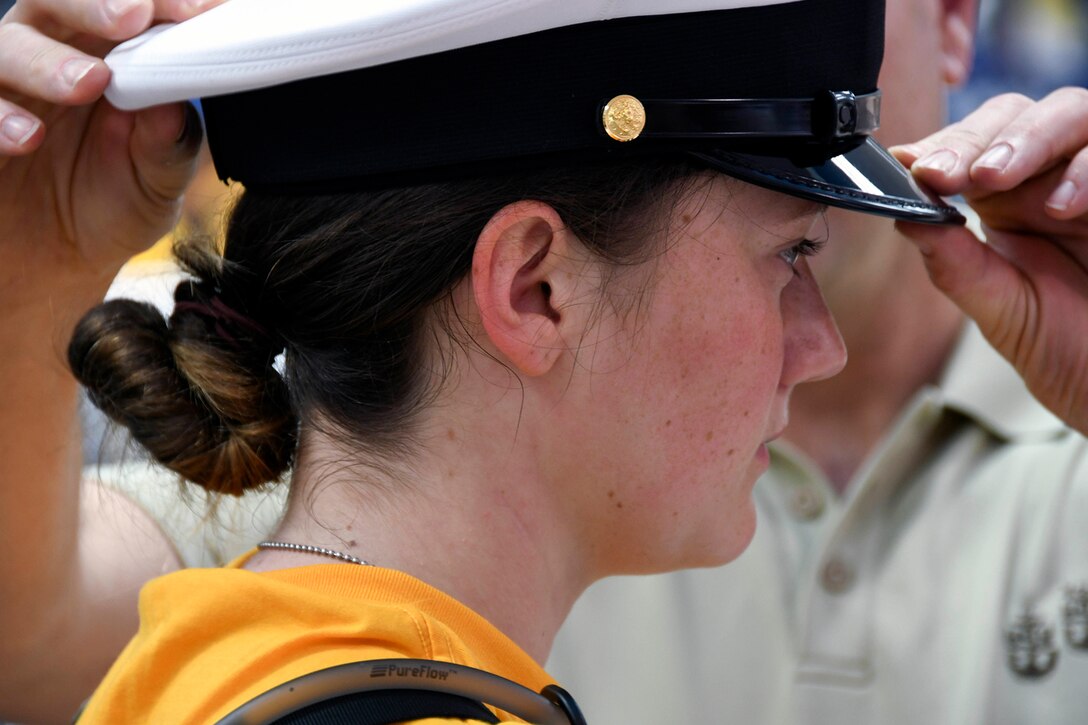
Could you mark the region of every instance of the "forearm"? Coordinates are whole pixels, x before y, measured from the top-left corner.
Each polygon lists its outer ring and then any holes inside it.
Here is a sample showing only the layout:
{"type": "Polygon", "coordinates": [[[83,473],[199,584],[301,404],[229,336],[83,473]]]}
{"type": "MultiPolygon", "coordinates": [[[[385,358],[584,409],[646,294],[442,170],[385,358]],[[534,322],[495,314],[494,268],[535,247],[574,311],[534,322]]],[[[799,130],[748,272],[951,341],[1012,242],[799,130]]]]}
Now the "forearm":
{"type": "Polygon", "coordinates": [[[72,640],[47,657],[60,632],[76,627],[87,604],[79,563],[79,495],[81,460],[79,426],[77,416],[78,386],[65,365],[65,343],[79,317],[104,294],[111,271],[67,277],[62,272],[21,269],[19,274],[12,274],[13,266],[4,267],[9,271],[0,290],[0,552],[0,581],[4,581],[4,596],[0,598],[0,658],[9,665],[0,681],[0,718],[16,716],[9,708],[12,698],[19,698],[28,676],[51,659],[57,664],[71,656],[81,643],[72,640]]]}
{"type": "MultiPolygon", "coordinates": [[[[217,3],[161,3],[141,0],[119,15],[106,11],[103,0],[21,0],[0,21],[0,44],[7,50],[0,59],[0,115],[20,118],[34,130],[16,139],[0,135],[0,552],[0,579],[5,585],[0,601],[0,719],[41,719],[34,715],[9,715],[4,705],[27,696],[71,702],[108,662],[131,617],[135,588],[144,573],[130,574],[125,564],[93,550],[80,537],[79,489],[81,456],[77,415],[78,387],[67,369],[65,352],[72,330],[82,314],[101,299],[122,262],[168,232],[193,171],[202,133],[194,111],[178,104],[125,113],[101,99],[111,74],[100,58],[82,48],[104,50],[147,29],[155,20],[180,21],[217,3]],[[73,83],[57,84],[73,66],[80,71],[73,83]],[[39,683],[51,679],[55,694],[32,684],[37,674],[39,683]],[[97,633],[119,621],[104,645],[97,633]],[[101,591],[119,594],[115,602],[97,595],[101,591]]],[[[117,540],[129,546],[126,533],[117,540]]]]}

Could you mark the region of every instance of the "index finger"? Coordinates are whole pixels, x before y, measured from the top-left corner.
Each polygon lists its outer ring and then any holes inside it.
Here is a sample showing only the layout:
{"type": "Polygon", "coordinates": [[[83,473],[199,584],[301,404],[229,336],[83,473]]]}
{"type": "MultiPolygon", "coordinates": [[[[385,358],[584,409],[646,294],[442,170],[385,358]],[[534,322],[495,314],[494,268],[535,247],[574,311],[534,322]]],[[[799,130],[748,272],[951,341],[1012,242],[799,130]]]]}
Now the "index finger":
{"type": "Polygon", "coordinates": [[[972,181],[988,189],[1002,191],[1014,188],[1025,181],[1073,158],[1088,145],[1088,89],[1068,87],[1053,92],[1041,101],[1026,108],[994,137],[986,151],[971,164],[972,181]]]}
{"type": "Polygon", "coordinates": [[[153,0],[19,0],[4,20],[8,22],[18,22],[33,27],[57,40],[66,41],[78,34],[88,34],[95,37],[118,41],[132,37],[146,29],[152,21],[153,0]]]}
{"type": "Polygon", "coordinates": [[[921,182],[941,195],[948,196],[964,193],[973,184],[972,169],[977,160],[992,147],[994,139],[1033,104],[1029,98],[1016,94],[1006,94],[990,99],[961,121],[952,124],[922,140],[908,145],[893,147],[892,151],[901,162],[908,165],[921,182]]]}
{"type": "Polygon", "coordinates": [[[86,34],[115,41],[132,38],[148,28],[154,20],[179,22],[199,14],[225,0],[19,0],[5,19],[34,26],[56,39],[65,41],[78,34],[86,34]]]}

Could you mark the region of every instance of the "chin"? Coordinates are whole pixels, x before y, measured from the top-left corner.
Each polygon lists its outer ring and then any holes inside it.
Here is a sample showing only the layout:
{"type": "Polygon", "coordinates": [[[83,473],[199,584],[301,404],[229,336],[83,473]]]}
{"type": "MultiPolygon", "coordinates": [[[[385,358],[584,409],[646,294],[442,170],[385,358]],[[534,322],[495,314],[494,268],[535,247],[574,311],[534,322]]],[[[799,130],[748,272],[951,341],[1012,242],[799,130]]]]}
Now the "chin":
{"type": "Polygon", "coordinates": [[[665,524],[657,511],[649,524],[641,529],[642,535],[638,550],[623,546],[617,548],[623,556],[611,560],[609,570],[603,575],[652,575],[685,569],[719,567],[736,559],[748,548],[755,534],[757,513],[751,489],[738,487],[732,494],[724,496],[725,500],[704,501],[697,508],[692,504],[675,513],[669,523],[665,524]]]}
{"type": "Polygon", "coordinates": [[[744,527],[738,526],[730,531],[732,535],[717,560],[704,566],[716,567],[728,564],[742,555],[751,543],[754,537],[756,526],[756,517],[753,509],[751,516],[746,518],[744,527]]]}
{"type": "Polygon", "coordinates": [[[718,520],[717,535],[702,549],[678,568],[713,568],[729,564],[744,553],[754,538],[757,522],[757,517],[754,502],[749,495],[743,505],[731,510],[718,520]]]}

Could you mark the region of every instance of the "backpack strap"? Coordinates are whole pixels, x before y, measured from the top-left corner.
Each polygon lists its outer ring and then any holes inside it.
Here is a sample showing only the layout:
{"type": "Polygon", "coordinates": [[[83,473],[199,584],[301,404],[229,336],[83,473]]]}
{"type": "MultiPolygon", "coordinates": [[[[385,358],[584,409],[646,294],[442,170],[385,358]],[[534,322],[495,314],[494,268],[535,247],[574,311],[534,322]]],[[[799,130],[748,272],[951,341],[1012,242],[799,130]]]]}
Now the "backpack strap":
{"type": "Polygon", "coordinates": [[[369,691],[348,694],[313,704],[273,721],[273,725],[341,725],[346,722],[355,725],[388,725],[428,718],[458,718],[496,724],[500,722],[496,716],[479,701],[453,694],[431,691],[398,689],[369,691]]]}
{"type": "Polygon", "coordinates": [[[466,666],[440,661],[395,658],[347,663],[312,672],[281,684],[245,703],[219,721],[218,725],[326,725],[350,722],[365,725],[385,725],[433,717],[469,719],[493,724],[499,722],[483,702],[539,725],[585,725],[585,720],[573,698],[557,685],[548,685],[539,693],[498,675],[466,666]]]}

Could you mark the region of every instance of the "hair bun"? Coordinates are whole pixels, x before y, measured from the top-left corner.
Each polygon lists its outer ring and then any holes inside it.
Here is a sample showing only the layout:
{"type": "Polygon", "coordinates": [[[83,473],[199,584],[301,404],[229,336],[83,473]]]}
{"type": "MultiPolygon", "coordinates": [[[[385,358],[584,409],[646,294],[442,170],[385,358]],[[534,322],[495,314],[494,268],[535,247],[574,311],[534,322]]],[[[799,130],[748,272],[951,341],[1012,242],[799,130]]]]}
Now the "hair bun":
{"type": "Polygon", "coordinates": [[[127,300],[113,300],[93,308],[78,325],[68,350],[69,365],[96,405],[113,420],[125,426],[155,459],[188,479],[212,491],[236,495],[279,477],[290,465],[295,450],[296,420],[291,412],[285,383],[270,364],[254,366],[251,354],[226,348],[207,325],[205,316],[183,309],[176,312],[169,328],[161,313],[149,304],[127,300]]]}

